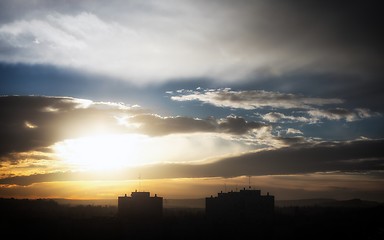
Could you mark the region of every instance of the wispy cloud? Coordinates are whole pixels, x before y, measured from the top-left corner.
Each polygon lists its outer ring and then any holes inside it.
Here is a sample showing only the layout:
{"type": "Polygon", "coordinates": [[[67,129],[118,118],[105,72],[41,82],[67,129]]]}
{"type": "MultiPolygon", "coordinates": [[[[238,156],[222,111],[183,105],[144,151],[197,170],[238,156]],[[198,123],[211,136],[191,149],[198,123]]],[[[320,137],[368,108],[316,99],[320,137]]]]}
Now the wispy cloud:
{"type": "Polygon", "coordinates": [[[292,128],[288,128],[286,131],[286,134],[291,134],[296,135],[297,134],[302,135],[303,133],[303,132],[297,129],[292,128]]]}
{"type": "Polygon", "coordinates": [[[354,110],[350,110],[342,108],[336,108],[332,109],[317,109],[309,110],[308,112],[311,117],[319,119],[338,120],[343,120],[343,119],[348,122],[351,122],[380,115],[379,113],[373,112],[371,110],[358,108],[354,110]]]}
{"type": "Polygon", "coordinates": [[[262,119],[272,123],[288,121],[291,122],[298,122],[311,123],[316,121],[316,119],[304,117],[305,116],[296,116],[286,115],[282,113],[276,112],[271,112],[264,115],[262,115],[262,119]]]}
{"type": "Polygon", "coordinates": [[[171,99],[175,101],[198,101],[220,107],[237,108],[249,110],[268,107],[271,108],[278,108],[289,109],[294,108],[305,109],[310,108],[313,106],[319,106],[344,103],[342,99],[332,98],[318,98],[308,97],[300,95],[287,93],[275,92],[260,90],[242,90],[236,91],[229,88],[223,88],[225,89],[185,90],[180,90],[175,93],[172,93],[171,99]]]}

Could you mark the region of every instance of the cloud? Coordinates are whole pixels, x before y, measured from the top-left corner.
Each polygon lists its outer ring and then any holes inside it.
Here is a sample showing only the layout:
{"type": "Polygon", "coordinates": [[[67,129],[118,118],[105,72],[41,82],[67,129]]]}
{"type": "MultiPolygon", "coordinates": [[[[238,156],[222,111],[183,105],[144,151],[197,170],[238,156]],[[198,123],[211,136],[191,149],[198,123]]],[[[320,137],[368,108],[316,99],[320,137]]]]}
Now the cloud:
{"type": "Polygon", "coordinates": [[[276,122],[283,123],[288,122],[293,123],[297,122],[310,123],[318,123],[321,119],[334,120],[341,120],[343,119],[348,122],[351,122],[369,118],[381,116],[381,114],[377,112],[374,112],[369,109],[363,108],[357,108],[353,110],[349,110],[344,108],[322,109],[313,108],[306,112],[310,117],[300,116],[294,116],[286,115],[282,113],[278,112],[270,112],[266,114],[261,115],[262,119],[272,123],[278,123],[276,122]]]}
{"type": "Polygon", "coordinates": [[[369,109],[365,108],[356,108],[355,111],[359,118],[361,119],[373,117],[381,116],[381,114],[377,112],[374,112],[369,109]]]}
{"type": "Polygon", "coordinates": [[[136,84],[157,83],[172,79],[204,77],[224,81],[232,81],[236,82],[260,76],[277,76],[298,71],[324,73],[371,74],[380,73],[383,66],[382,61],[381,13],[377,5],[357,2],[349,4],[325,3],[316,1],[300,4],[290,1],[279,3],[268,1],[203,1],[131,1],[111,0],[106,8],[103,1],[55,1],[55,5],[45,0],[31,2],[13,1],[2,2],[0,16],[0,44],[1,50],[0,61],[8,63],[49,64],[61,67],[80,69],[90,72],[126,80],[136,84]]]}
{"type": "Polygon", "coordinates": [[[217,169],[217,174],[221,176],[252,175],[289,174],[336,171],[347,172],[360,171],[383,170],[382,166],[384,159],[384,155],[381,146],[384,140],[367,140],[363,141],[352,141],[318,144],[311,146],[294,148],[290,147],[267,151],[263,151],[255,153],[248,153],[237,157],[227,158],[212,164],[210,170],[217,169]]]}
{"type": "Polygon", "coordinates": [[[163,117],[151,114],[147,114],[145,115],[136,115],[129,119],[129,122],[133,124],[138,124],[137,129],[143,133],[156,136],[177,133],[211,132],[235,134],[245,134],[249,131],[256,130],[268,126],[264,124],[256,122],[247,122],[243,117],[231,116],[221,119],[210,118],[206,119],[201,119],[185,117],[163,117]]]}
{"type": "Polygon", "coordinates": [[[200,102],[211,104],[218,107],[236,108],[249,110],[268,107],[271,108],[284,108],[282,109],[301,108],[305,109],[314,106],[321,106],[331,104],[338,104],[343,103],[343,100],[335,98],[313,98],[295,94],[275,92],[260,90],[242,90],[236,91],[229,88],[222,89],[218,89],[194,90],[196,91],[188,90],[180,90],[173,94],[177,95],[170,98],[175,101],[202,101],[200,102]]]}
{"type": "Polygon", "coordinates": [[[383,172],[384,155],[382,149],[384,140],[378,139],[376,140],[361,140],[338,142],[325,142],[318,144],[313,144],[301,145],[297,147],[291,147],[247,153],[235,156],[217,159],[213,162],[195,164],[175,163],[167,163],[147,165],[127,170],[122,170],[113,174],[104,173],[76,173],[64,172],[60,173],[38,174],[30,176],[19,176],[0,179],[0,184],[9,184],[28,185],[36,182],[55,181],[64,181],[68,179],[77,180],[119,180],[136,179],[138,171],[149,179],[174,178],[224,177],[278,175],[305,174],[325,172],[352,173],[383,172]]]}
{"type": "Polygon", "coordinates": [[[224,158],[212,163],[197,165],[188,165],[176,164],[156,166],[154,169],[148,169],[147,176],[153,176],[154,178],[181,177],[213,177],[217,176],[226,177],[231,177],[248,175],[252,176],[263,175],[297,174],[308,173],[337,171],[342,172],[358,172],[383,171],[384,155],[382,149],[383,139],[377,140],[362,140],[339,142],[325,142],[321,144],[314,144],[300,145],[297,147],[289,147],[270,150],[266,150],[252,153],[252,152],[237,156],[224,158]],[[156,167],[156,173],[152,172],[156,167]]]}
{"type": "Polygon", "coordinates": [[[322,119],[322,118],[330,120],[341,120],[343,119],[348,122],[351,122],[375,116],[379,116],[381,114],[373,112],[368,109],[361,109],[359,108],[354,111],[342,108],[335,108],[333,109],[316,109],[310,110],[309,109],[308,114],[315,118],[322,119]]]}
{"type": "Polygon", "coordinates": [[[282,113],[278,112],[270,112],[266,114],[261,115],[262,119],[272,123],[287,123],[285,122],[293,123],[297,122],[310,123],[318,123],[321,119],[334,120],[341,120],[343,119],[348,122],[351,122],[369,118],[381,116],[381,114],[377,112],[374,112],[369,109],[363,108],[357,108],[353,110],[349,110],[344,108],[322,109],[312,108],[305,113],[309,115],[309,117],[301,116],[296,116],[286,115],[282,113]]]}
{"type": "Polygon", "coordinates": [[[123,113],[127,114],[136,112],[135,108],[116,104],[98,103],[88,100],[65,97],[22,96],[2,96],[0,99],[0,113],[2,117],[0,124],[0,132],[2,137],[0,147],[0,156],[14,152],[24,152],[47,147],[58,141],[68,138],[73,138],[86,135],[107,132],[113,133],[119,131],[122,127],[117,124],[113,116],[123,113]]]}
{"type": "Polygon", "coordinates": [[[240,138],[244,135],[257,135],[261,139],[266,138],[265,134],[269,126],[263,123],[248,121],[241,117],[231,115],[225,118],[219,119],[211,118],[203,119],[175,116],[162,117],[158,115],[146,113],[143,109],[135,106],[129,106],[121,103],[105,102],[94,102],[89,100],[66,97],[22,96],[1,96],[0,101],[0,114],[2,118],[0,125],[0,131],[2,138],[0,146],[0,159],[15,159],[14,154],[20,152],[26,152],[45,148],[63,140],[104,134],[142,134],[150,136],[162,136],[174,134],[181,134],[206,133],[232,135],[240,138]]]}
{"type": "Polygon", "coordinates": [[[303,132],[297,129],[292,128],[288,128],[286,131],[286,134],[292,134],[296,135],[297,134],[302,135],[303,133],[303,132]]]}
{"type": "Polygon", "coordinates": [[[311,123],[315,121],[315,119],[307,118],[303,116],[294,116],[286,115],[282,113],[276,112],[271,112],[262,116],[262,119],[273,123],[280,122],[284,122],[284,120],[288,120],[291,122],[302,122],[311,123]]]}

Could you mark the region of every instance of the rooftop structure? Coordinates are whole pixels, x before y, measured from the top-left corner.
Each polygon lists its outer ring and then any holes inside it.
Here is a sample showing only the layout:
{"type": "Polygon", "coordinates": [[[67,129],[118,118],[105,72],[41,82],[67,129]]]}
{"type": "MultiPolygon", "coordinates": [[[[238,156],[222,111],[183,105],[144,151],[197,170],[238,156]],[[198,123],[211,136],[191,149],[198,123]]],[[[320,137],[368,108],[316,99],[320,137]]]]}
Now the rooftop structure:
{"type": "Polygon", "coordinates": [[[220,192],[217,197],[213,197],[213,196],[206,198],[206,215],[208,218],[219,219],[262,219],[267,218],[273,216],[274,210],[274,196],[268,194],[266,195],[262,195],[260,190],[245,189],[245,188],[237,192],[232,192],[234,191],[224,193],[220,192]]]}
{"type": "Polygon", "coordinates": [[[163,211],[163,197],[158,197],[156,193],[155,196],[151,197],[149,192],[140,192],[136,191],[131,193],[131,196],[127,196],[127,194],[118,197],[118,213],[120,217],[125,217],[137,220],[138,219],[157,219],[162,217],[163,211]]]}

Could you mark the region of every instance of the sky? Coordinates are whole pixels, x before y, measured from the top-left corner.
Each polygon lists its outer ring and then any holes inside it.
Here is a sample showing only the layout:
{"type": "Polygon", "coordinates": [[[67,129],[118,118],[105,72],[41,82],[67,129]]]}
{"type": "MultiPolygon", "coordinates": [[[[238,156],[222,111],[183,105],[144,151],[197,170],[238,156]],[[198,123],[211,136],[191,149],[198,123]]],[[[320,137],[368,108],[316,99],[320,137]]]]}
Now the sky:
{"type": "Polygon", "coordinates": [[[201,198],[213,195],[220,191],[235,191],[250,186],[281,199],[325,198],[342,199],[360,198],[365,200],[384,201],[384,105],[383,16],[377,2],[340,1],[194,0],[129,1],[73,0],[0,0],[0,197],[29,198],[109,199],[137,190],[150,192],[166,198],[201,198]]]}

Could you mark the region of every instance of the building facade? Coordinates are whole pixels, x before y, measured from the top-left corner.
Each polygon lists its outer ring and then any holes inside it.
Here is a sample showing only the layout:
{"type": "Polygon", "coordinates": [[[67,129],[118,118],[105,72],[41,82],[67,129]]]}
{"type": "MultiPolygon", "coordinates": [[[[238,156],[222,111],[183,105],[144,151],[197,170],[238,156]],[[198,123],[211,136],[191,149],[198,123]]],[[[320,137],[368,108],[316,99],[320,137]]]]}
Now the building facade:
{"type": "Polygon", "coordinates": [[[217,197],[210,196],[205,199],[206,211],[206,217],[213,219],[242,219],[246,220],[255,219],[264,219],[272,217],[274,213],[274,196],[268,194],[266,195],[262,195],[260,190],[245,189],[245,188],[237,192],[232,191],[226,193],[220,192],[217,197]]]}
{"type": "Polygon", "coordinates": [[[128,195],[118,197],[118,216],[123,217],[134,219],[158,219],[162,217],[163,213],[163,198],[156,195],[151,197],[149,192],[140,192],[136,191],[131,193],[131,196],[126,196],[128,195]]]}

